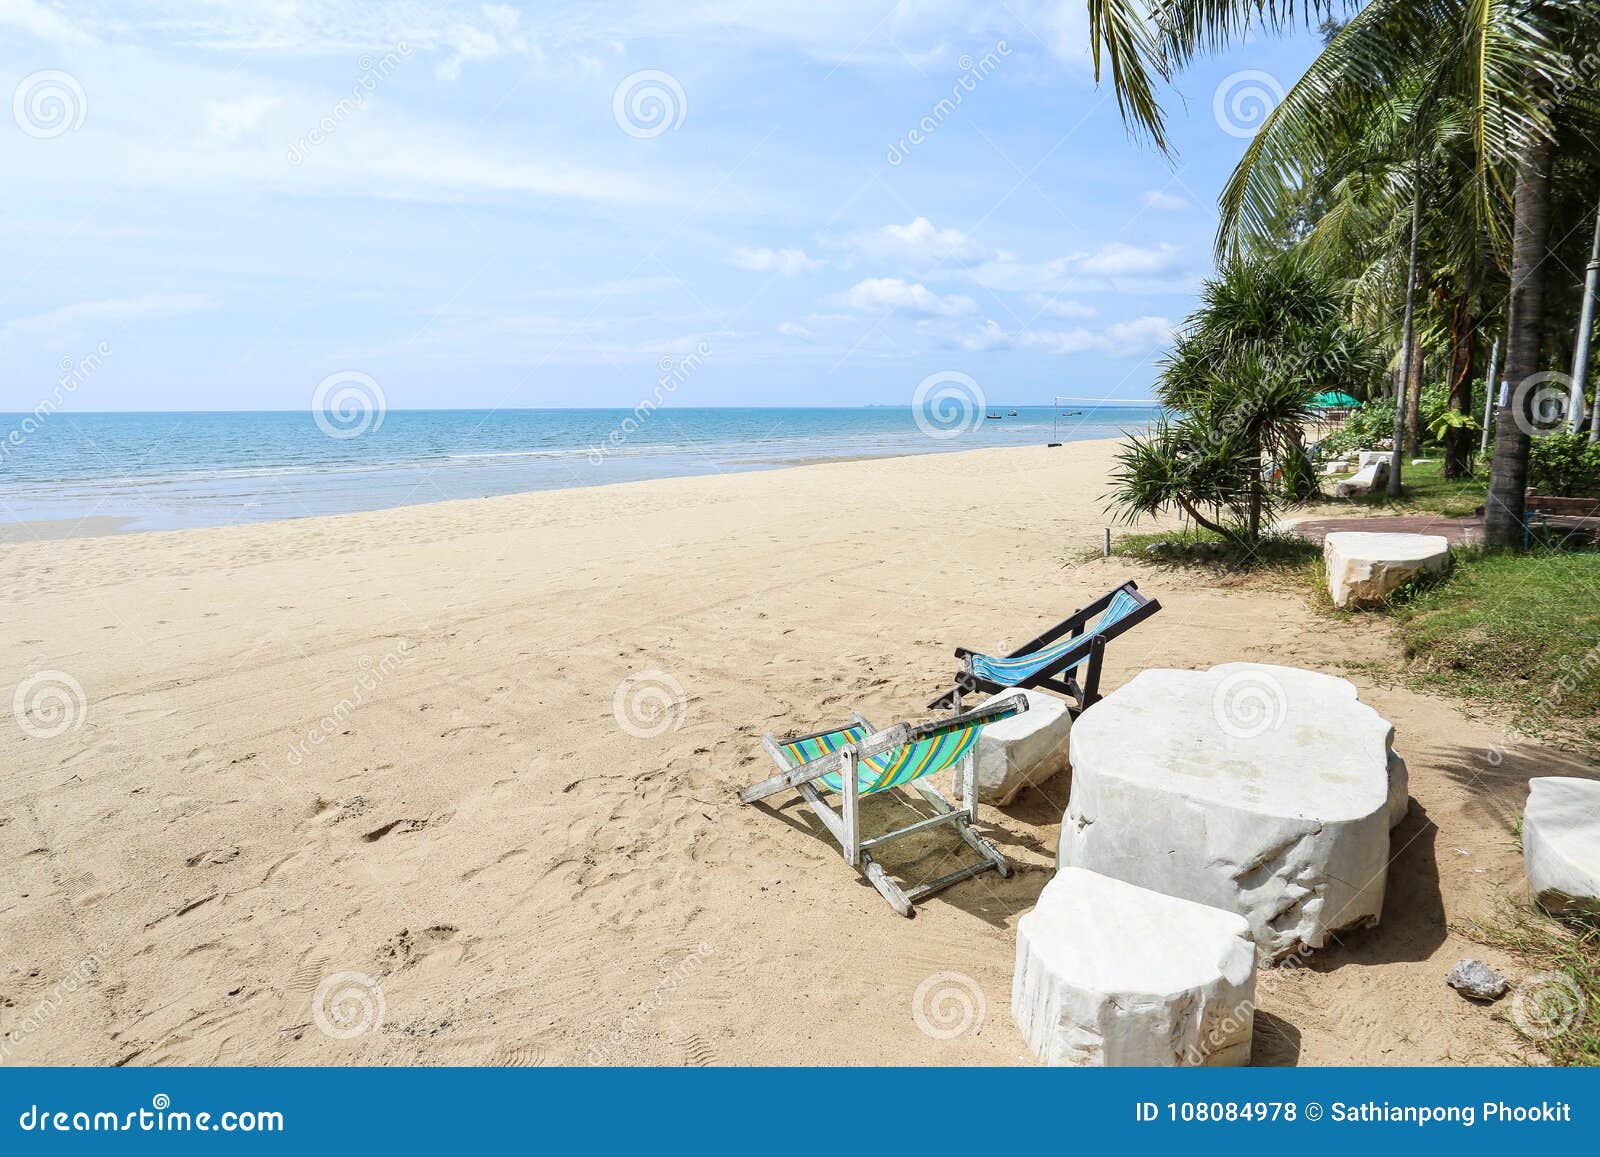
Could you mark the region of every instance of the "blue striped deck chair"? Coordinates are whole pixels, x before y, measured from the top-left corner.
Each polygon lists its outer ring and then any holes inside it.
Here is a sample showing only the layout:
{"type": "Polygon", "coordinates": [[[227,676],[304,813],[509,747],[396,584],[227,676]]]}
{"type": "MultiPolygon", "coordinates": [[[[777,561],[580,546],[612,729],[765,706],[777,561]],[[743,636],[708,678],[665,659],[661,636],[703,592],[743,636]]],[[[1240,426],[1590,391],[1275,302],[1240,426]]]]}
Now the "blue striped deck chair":
{"type": "Polygon", "coordinates": [[[999,658],[958,646],[954,654],[963,663],[952,688],[930,703],[930,709],[960,711],[963,695],[976,692],[997,693],[1010,688],[1037,688],[1051,690],[1069,699],[1069,712],[1075,717],[1101,698],[1099,688],[1105,648],[1110,641],[1160,610],[1159,601],[1143,597],[1132,579],[1099,598],[1008,655],[999,658]],[[1081,682],[1075,672],[1084,667],[1081,682]]]}
{"type": "Polygon", "coordinates": [[[1020,695],[989,702],[978,709],[941,720],[918,724],[901,723],[880,732],[858,713],[847,726],[781,740],[768,733],[762,743],[778,768],[778,773],[739,792],[740,801],[748,805],[789,790],[797,790],[840,844],[846,863],[859,869],[900,916],[912,917],[916,901],[990,868],[1009,878],[1012,870],[1000,851],[973,829],[977,814],[974,747],[984,725],[1027,711],[1027,699],[1020,695]],[[873,850],[891,841],[947,823],[953,824],[960,839],[983,857],[979,862],[909,888],[901,888],[872,856],[873,850]],[[894,831],[863,839],[859,822],[859,801],[866,795],[911,786],[932,807],[934,814],[894,831]],[[954,766],[962,777],[964,807],[956,808],[928,782],[931,776],[954,766]],[[842,797],[837,809],[822,797],[826,794],[842,797]]]}

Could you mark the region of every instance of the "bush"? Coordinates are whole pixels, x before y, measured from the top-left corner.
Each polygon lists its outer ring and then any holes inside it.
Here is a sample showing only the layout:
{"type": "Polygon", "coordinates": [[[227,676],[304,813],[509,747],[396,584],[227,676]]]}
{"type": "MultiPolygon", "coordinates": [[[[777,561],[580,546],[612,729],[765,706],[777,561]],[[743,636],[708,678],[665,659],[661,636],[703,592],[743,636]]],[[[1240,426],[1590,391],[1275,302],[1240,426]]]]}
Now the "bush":
{"type": "Polygon", "coordinates": [[[1392,441],[1395,413],[1394,400],[1372,400],[1351,412],[1341,427],[1318,444],[1318,456],[1325,460],[1358,450],[1380,448],[1380,444],[1388,444],[1392,441]]]}
{"type": "Polygon", "coordinates": [[[1569,432],[1544,435],[1533,439],[1530,450],[1528,481],[1540,494],[1569,497],[1600,496],[1600,443],[1589,444],[1586,434],[1569,432]]]}

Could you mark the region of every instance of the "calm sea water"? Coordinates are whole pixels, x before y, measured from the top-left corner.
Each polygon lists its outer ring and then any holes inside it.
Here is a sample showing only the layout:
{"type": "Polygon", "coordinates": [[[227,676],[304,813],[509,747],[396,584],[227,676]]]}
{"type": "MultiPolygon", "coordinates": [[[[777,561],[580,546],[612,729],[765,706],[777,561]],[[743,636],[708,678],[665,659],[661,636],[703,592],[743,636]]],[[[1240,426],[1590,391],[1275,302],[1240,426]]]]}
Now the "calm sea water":
{"type": "Polygon", "coordinates": [[[0,415],[0,517],[10,520],[125,518],[128,530],[194,527],[377,509],[426,502],[675,476],[756,470],[821,460],[923,453],[1111,437],[1147,426],[1153,413],[1147,408],[1089,408],[1072,414],[1047,407],[1018,407],[1017,416],[971,422],[932,437],[909,408],[661,408],[641,422],[626,410],[390,411],[357,434],[304,412],[105,414],[0,415]]]}

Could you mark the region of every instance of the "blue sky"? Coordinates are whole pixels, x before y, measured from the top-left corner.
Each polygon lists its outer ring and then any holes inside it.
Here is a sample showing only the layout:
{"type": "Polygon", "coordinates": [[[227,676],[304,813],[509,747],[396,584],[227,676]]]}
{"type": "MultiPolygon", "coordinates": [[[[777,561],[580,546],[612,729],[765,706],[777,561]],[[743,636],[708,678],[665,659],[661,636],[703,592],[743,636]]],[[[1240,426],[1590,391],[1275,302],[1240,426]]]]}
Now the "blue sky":
{"type": "Polygon", "coordinates": [[[1147,398],[1157,356],[1210,268],[1215,195],[1259,115],[1252,98],[1293,83],[1315,48],[1308,36],[1254,44],[1194,67],[1169,95],[1176,163],[1127,138],[1110,94],[1092,85],[1083,3],[998,3],[400,4],[167,0],[131,5],[0,0],[0,82],[12,96],[11,120],[0,122],[5,276],[0,291],[0,410],[30,410],[59,387],[63,365],[81,366],[69,403],[80,410],[302,409],[328,374],[363,373],[379,384],[389,407],[633,406],[687,353],[695,358],[674,399],[678,405],[902,403],[929,373],[965,372],[996,402],[1048,404],[1052,396],[1147,398]]]}

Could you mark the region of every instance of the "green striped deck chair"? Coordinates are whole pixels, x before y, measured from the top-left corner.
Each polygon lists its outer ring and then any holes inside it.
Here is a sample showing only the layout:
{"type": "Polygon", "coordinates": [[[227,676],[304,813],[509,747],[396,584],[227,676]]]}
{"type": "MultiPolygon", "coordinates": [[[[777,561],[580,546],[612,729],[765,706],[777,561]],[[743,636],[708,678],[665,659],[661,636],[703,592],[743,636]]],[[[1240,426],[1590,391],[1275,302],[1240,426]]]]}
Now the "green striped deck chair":
{"type": "Polygon", "coordinates": [[[847,726],[785,739],[767,733],[762,740],[779,773],[739,792],[740,802],[750,804],[789,790],[797,790],[842,847],[845,862],[859,869],[900,915],[913,916],[915,901],[992,867],[1008,878],[1012,869],[998,850],[971,827],[976,818],[975,745],[983,726],[1027,710],[1026,698],[1020,695],[990,702],[976,710],[938,721],[918,724],[903,723],[879,732],[858,712],[847,726]],[[903,890],[871,855],[874,849],[888,842],[947,823],[953,824],[959,837],[983,858],[979,862],[903,890]],[[932,807],[934,814],[894,831],[864,839],[860,833],[859,802],[866,795],[910,786],[932,807]],[[928,781],[932,775],[956,767],[962,777],[964,807],[956,808],[928,781]],[[837,809],[823,796],[836,795],[841,799],[837,809]]]}
{"type": "Polygon", "coordinates": [[[1074,717],[1101,698],[1099,690],[1104,651],[1110,641],[1160,610],[1159,601],[1142,596],[1131,579],[1006,656],[996,657],[958,646],[954,654],[963,663],[952,688],[930,703],[930,708],[960,711],[962,696],[974,692],[998,693],[1011,688],[1041,688],[1057,692],[1069,700],[1069,710],[1074,717]],[[1076,673],[1083,668],[1081,681],[1076,673]]]}

